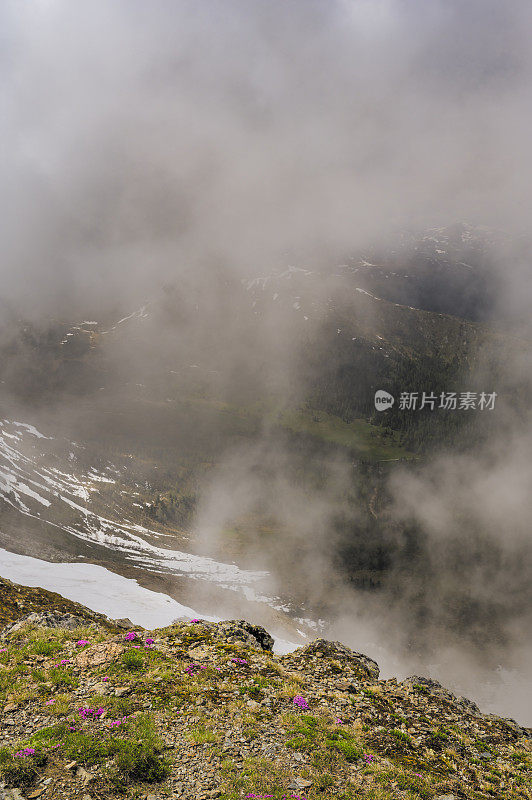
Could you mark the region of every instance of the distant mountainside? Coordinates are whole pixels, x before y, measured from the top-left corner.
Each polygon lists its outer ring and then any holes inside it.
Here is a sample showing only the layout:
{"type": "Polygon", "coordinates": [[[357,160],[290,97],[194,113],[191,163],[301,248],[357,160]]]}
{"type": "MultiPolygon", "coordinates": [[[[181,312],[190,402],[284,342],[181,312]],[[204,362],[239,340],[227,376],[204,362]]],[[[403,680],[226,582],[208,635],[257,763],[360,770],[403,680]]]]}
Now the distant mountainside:
{"type": "MultiPolygon", "coordinates": [[[[473,390],[471,374],[483,368],[487,391],[504,373],[504,365],[517,347],[530,347],[510,325],[500,301],[501,270],[494,267],[508,236],[462,223],[417,234],[402,232],[387,247],[345,257],[344,261],[284,267],[267,275],[236,281],[222,272],[214,286],[194,286],[192,276],[160,291],[157,287],[152,298],[118,316],[99,321],[97,311],[86,321],[48,320],[37,325],[6,311],[0,343],[2,391],[31,404],[47,403],[64,394],[96,399],[119,390],[130,397],[167,401],[190,397],[227,401],[245,407],[268,398],[274,406],[307,404],[350,421],[359,416],[402,432],[407,418],[415,429],[417,420],[391,413],[371,420],[375,389],[400,390],[406,375],[414,376],[421,391],[443,387],[473,390]]],[[[409,449],[420,449],[414,432],[408,439],[409,449]]]]}
{"type": "Polygon", "coordinates": [[[510,398],[518,410],[524,393],[513,384],[504,398],[505,367],[517,349],[531,345],[498,322],[495,258],[508,239],[504,234],[462,223],[419,233],[402,232],[385,247],[326,264],[290,266],[241,281],[219,276],[215,287],[195,287],[192,274],[138,306],[101,320],[97,312],[73,324],[65,319],[30,323],[4,306],[0,340],[0,394],[6,419],[2,427],[2,543],[13,548],[23,522],[27,553],[38,538],[42,555],[52,558],[81,554],[104,563],[109,557],[107,546],[113,542],[113,563],[160,563],[160,549],[165,540],[184,547],[197,504],[199,487],[234,444],[259,441],[265,432],[305,458],[325,462],[339,452],[367,468],[364,507],[370,522],[378,505],[379,465],[417,458],[437,446],[468,447],[501,425],[499,407],[510,398]],[[384,389],[398,399],[401,392],[496,391],[502,396],[493,414],[441,410],[401,411],[397,403],[384,413],[374,410],[374,391],[384,389]],[[37,424],[47,435],[35,434],[28,422],[37,424]],[[7,421],[19,418],[20,408],[27,409],[20,424],[7,421]]]}
{"type": "MultiPolygon", "coordinates": [[[[440,623],[437,610],[429,613],[430,581],[424,574],[427,542],[422,531],[389,517],[388,478],[406,461],[414,468],[442,448],[462,452],[475,448],[527,408],[527,374],[507,369],[518,353],[530,353],[530,345],[513,322],[499,313],[496,257],[507,243],[503,234],[462,224],[418,233],[404,232],[384,247],[309,263],[295,259],[276,269],[239,279],[221,269],[213,285],[206,286],[185,271],[172,286],[155,287],[150,297],[100,318],[97,310],[79,319],[30,320],[4,306],[0,329],[0,399],[3,421],[0,426],[0,548],[53,561],[85,560],[106,567],[176,599],[206,612],[214,605],[230,616],[249,603],[264,625],[278,625],[291,641],[313,621],[328,620],[333,594],[325,576],[317,586],[308,581],[302,548],[311,564],[330,563],[348,586],[374,596],[398,573],[415,582],[421,630],[440,623]],[[401,392],[498,392],[494,411],[401,410],[398,401],[401,392]],[[206,519],[203,500],[233,457],[241,464],[224,486],[224,518],[206,519]],[[278,499],[287,485],[296,491],[298,513],[287,513],[278,499]],[[375,410],[374,395],[378,389],[392,393],[396,403],[385,412],[375,410]],[[339,463],[350,488],[326,495],[339,463]],[[328,516],[321,518],[323,496],[328,516]],[[209,523],[218,531],[209,538],[209,523]]],[[[460,612],[455,635],[474,628],[477,642],[487,630],[492,642],[502,641],[501,622],[518,601],[511,595],[506,606],[487,610],[468,601],[466,587],[451,602],[460,612]]]]}
{"type": "MultiPolygon", "coordinates": [[[[247,603],[261,619],[292,629],[292,638],[299,639],[285,612],[290,609],[285,600],[268,595],[264,588],[265,570],[243,569],[233,563],[233,552],[220,552],[217,559],[198,554],[190,535],[188,517],[194,506],[194,498],[177,487],[170,496],[145,479],[145,471],[153,468],[164,473],[165,463],[163,457],[138,465],[131,454],[121,456],[115,464],[95,456],[94,448],[60,438],[46,436],[30,424],[2,420],[0,424],[0,497],[1,511],[0,546],[10,551],[51,561],[99,564],[125,576],[137,578],[141,584],[181,599],[188,604],[190,596],[196,591],[200,608],[206,606],[201,593],[208,595],[210,603],[227,609],[227,613],[247,603]]],[[[179,479],[175,472],[162,478],[162,486],[179,479]]],[[[305,623],[301,619],[299,627],[305,629],[305,623]]]]}
{"type": "Polygon", "coordinates": [[[363,287],[390,301],[426,310],[455,316],[475,322],[491,322],[502,314],[497,303],[501,289],[499,263],[503,252],[508,252],[510,238],[504,232],[458,222],[450,226],[433,228],[420,232],[401,232],[386,249],[372,248],[361,258],[351,257],[343,268],[357,276],[363,287]]]}

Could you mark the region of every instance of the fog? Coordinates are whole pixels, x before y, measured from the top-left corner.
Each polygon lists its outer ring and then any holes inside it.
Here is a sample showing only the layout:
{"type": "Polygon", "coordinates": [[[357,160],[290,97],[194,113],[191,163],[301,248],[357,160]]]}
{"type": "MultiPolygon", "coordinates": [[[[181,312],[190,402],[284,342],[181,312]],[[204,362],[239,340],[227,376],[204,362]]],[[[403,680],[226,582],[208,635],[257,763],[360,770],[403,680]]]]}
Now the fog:
{"type": "MultiPolygon", "coordinates": [[[[515,347],[496,388],[503,408],[503,426],[472,452],[434,454],[422,464],[392,472],[382,521],[391,547],[402,548],[399,524],[413,524],[424,534],[425,558],[410,570],[392,560],[385,584],[371,597],[344,584],[334,557],[338,516],[357,526],[358,514],[351,492],[352,464],[338,455],[324,461],[319,484],[304,482],[305,460],[264,421],[259,440],[230,447],[204,484],[195,521],[198,548],[214,553],[225,526],[254,509],[275,520],[287,539],[264,551],[251,539],[244,560],[272,569],[272,588],[281,593],[291,579],[311,607],[327,607],[333,634],[399,673],[429,671],[463,691],[516,670],[516,679],[495,688],[493,706],[524,721],[531,716],[520,676],[530,670],[530,530],[532,486],[530,414],[512,409],[510,392],[528,390],[530,379],[528,310],[531,297],[529,254],[521,234],[527,229],[532,198],[530,3],[489,0],[215,0],[93,1],[41,0],[35,4],[2,3],[0,196],[2,337],[9,342],[15,320],[25,319],[44,329],[50,321],[115,320],[148,301],[157,308],[141,342],[117,341],[107,355],[125,380],[152,379],[160,360],[179,369],[201,355],[211,385],[225,392],[275,395],[279,404],[304,398],[306,387],[298,383],[299,343],[289,322],[271,309],[252,328],[241,309],[240,282],[297,264],[313,269],[371,245],[385,246],[400,231],[465,221],[507,232],[495,263],[501,286],[497,308],[514,323],[515,347]],[[475,625],[468,628],[463,619],[473,608],[475,625]]],[[[75,426],[78,412],[61,398],[49,401],[50,416],[75,426]]],[[[325,279],[319,291],[325,299],[331,287],[325,279]]]]}
{"type": "Polygon", "coordinates": [[[239,273],[270,265],[289,248],[305,254],[333,251],[386,237],[392,228],[468,220],[519,231],[527,226],[532,167],[529,150],[530,6],[524,2],[403,2],[184,2],[96,2],[86,5],[49,0],[30,5],[4,2],[2,14],[2,223],[4,296],[52,313],[71,304],[107,304],[113,293],[141,295],[191,263],[198,272],[214,259],[239,273]]]}

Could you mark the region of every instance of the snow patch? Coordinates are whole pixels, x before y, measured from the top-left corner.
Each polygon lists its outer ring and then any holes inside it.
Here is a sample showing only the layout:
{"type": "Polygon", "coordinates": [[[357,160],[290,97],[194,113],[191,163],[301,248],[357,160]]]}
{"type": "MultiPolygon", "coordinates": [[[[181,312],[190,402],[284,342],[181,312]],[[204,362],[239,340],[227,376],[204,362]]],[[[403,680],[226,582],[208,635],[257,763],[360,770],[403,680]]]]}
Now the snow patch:
{"type": "MultiPolygon", "coordinates": [[[[32,425],[24,423],[14,421],[10,424],[16,425],[14,426],[20,427],[26,430],[31,434],[39,438],[52,440],[54,438],[46,436],[40,432],[32,425]]],[[[4,422],[8,423],[8,420],[4,420],[4,422]]]]}

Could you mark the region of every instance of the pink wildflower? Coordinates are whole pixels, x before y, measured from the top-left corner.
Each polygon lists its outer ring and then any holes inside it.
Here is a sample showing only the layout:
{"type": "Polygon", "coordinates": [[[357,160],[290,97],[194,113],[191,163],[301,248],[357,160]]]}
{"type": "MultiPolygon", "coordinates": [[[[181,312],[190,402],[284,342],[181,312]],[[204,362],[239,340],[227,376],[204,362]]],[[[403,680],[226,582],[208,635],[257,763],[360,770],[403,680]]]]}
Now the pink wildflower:
{"type": "Polygon", "coordinates": [[[202,666],[198,664],[192,663],[194,664],[190,664],[185,670],[185,673],[189,674],[193,674],[205,667],[202,666]]]}
{"type": "Polygon", "coordinates": [[[91,708],[83,707],[78,710],[80,716],[84,719],[88,717],[99,717],[104,713],[104,709],[100,708],[96,710],[91,708]]]}
{"type": "Polygon", "coordinates": [[[16,752],[15,756],[19,758],[23,758],[29,755],[31,755],[35,754],[35,748],[25,748],[24,750],[16,752]]]}
{"type": "Polygon", "coordinates": [[[302,709],[308,709],[309,707],[308,701],[303,697],[301,696],[295,696],[293,700],[293,703],[302,709]]]}

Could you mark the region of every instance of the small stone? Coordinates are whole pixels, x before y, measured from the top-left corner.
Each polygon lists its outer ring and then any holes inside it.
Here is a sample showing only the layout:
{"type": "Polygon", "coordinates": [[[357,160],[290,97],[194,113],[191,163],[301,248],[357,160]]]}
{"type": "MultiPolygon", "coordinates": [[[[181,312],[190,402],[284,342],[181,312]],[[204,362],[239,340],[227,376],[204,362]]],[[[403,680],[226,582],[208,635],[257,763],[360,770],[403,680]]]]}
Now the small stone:
{"type": "Polygon", "coordinates": [[[209,657],[210,653],[204,646],[197,646],[188,650],[188,656],[195,661],[203,660],[209,657]]]}
{"type": "Polygon", "coordinates": [[[129,630],[133,628],[134,626],[130,619],[128,618],[122,618],[114,620],[114,624],[118,627],[120,628],[129,630]]]}
{"type": "Polygon", "coordinates": [[[85,668],[89,666],[93,667],[116,660],[125,650],[124,646],[115,642],[101,642],[87,648],[78,654],[75,659],[75,663],[80,667],[85,668]]]}
{"type": "Polygon", "coordinates": [[[18,706],[16,703],[9,703],[4,707],[3,711],[6,713],[16,710],[18,706]]]}
{"type": "Polygon", "coordinates": [[[117,687],[114,693],[116,697],[122,697],[126,695],[131,691],[129,687],[117,687]]]}
{"type": "Polygon", "coordinates": [[[69,762],[65,767],[65,769],[70,770],[74,769],[77,766],[78,762],[74,760],[74,761],[69,762]]]}
{"type": "Polygon", "coordinates": [[[76,777],[81,778],[84,784],[87,784],[95,780],[95,776],[87,771],[82,767],[78,767],[76,771],[76,777]]]}
{"type": "Polygon", "coordinates": [[[34,791],[27,795],[28,800],[32,800],[39,797],[46,791],[46,787],[42,787],[34,791]]]}

